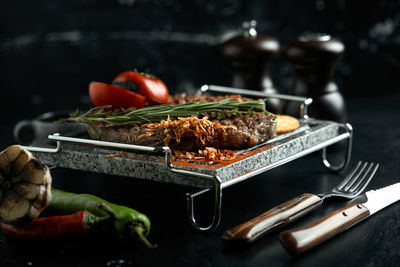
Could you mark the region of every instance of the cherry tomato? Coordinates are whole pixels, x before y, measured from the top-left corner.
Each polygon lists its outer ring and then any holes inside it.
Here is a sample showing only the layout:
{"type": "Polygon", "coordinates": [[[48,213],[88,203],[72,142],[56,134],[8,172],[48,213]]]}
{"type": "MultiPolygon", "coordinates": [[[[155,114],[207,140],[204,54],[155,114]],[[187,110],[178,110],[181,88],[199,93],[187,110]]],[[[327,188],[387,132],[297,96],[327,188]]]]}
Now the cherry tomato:
{"type": "Polygon", "coordinates": [[[112,109],[121,108],[127,109],[131,107],[140,108],[144,106],[146,101],[146,97],[120,87],[100,82],[91,82],[89,86],[89,95],[92,102],[95,106],[100,106],[111,105],[112,109]]]}
{"type": "Polygon", "coordinates": [[[122,83],[135,83],[137,86],[135,93],[139,94],[147,98],[148,101],[157,103],[164,104],[168,103],[169,95],[168,90],[165,84],[161,80],[154,76],[149,74],[141,73],[134,71],[124,71],[116,76],[112,83],[118,84],[122,83]]]}

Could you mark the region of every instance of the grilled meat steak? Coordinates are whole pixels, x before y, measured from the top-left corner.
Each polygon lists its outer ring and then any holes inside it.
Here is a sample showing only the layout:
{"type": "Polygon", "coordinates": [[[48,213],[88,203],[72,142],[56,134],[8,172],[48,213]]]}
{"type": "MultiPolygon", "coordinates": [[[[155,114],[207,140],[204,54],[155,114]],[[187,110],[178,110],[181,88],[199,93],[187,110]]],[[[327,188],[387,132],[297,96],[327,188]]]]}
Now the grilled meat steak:
{"type": "Polygon", "coordinates": [[[242,102],[249,101],[254,101],[254,99],[247,98],[240,95],[221,95],[217,96],[201,95],[197,95],[182,93],[178,94],[177,94],[170,96],[169,100],[169,104],[175,105],[188,103],[197,102],[217,102],[221,101],[225,99],[232,99],[232,101],[242,102]]]}
{"type": "MultiPolygon", "coordinates": [[[[124,125],[111,125],[104,122],[95,122],[87,125],[87,130],[91,138],[106,141],[149,146],[162,146],[167,145],[176,150],[185,151],[189,151],[193,149],[203,149],[207,147],[212,147],[218,149],[241,149],[251,147],[264,142],[276,136],[276,116],[267,112],[256,112],[251,110],[248,112],[239,112],[234,109],[227,109],[220,112],[203,112],[197,116],[179,117],[175,116],[173,120],[169,119],[153,122],[124,125]]],[[[235,102],[247,102],[255,100],[236,95],[214,96],[178,94],[170,97],[169,103],[173,106],[183,104],[196,102],[211,103],[216,103],[228,98],[235,102]]]]}
{"type": "Polygon", "coordinates": [[[160,146],[167,145],[175,149],[186,151],[208,147],[238,149],[251,147],[266,141],[276,136],[276,124],[273,114],[256,113],[252,115],[234,116],[232,113],[230,116],[222,118],[215,115],[208,117],[198,118],[194,116],[171,121],[169,120],[153,123],[138,124],[127,126],[106,126],[103,124],[98,124],[87,127],[90,138],[108,141],[149,146],[160,146]]]}

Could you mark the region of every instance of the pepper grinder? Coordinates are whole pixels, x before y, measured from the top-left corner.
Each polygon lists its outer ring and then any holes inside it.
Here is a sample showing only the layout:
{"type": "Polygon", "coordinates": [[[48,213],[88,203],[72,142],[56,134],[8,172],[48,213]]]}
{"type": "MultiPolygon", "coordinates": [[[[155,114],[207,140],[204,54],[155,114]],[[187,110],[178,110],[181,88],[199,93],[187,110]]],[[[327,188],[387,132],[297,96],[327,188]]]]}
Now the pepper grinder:
{"type": "MultiPolygon", "coordinates": [[[[256,29],[257,22],[253,20],[252,21],[243,23],[243,28],[242,32],[224,41],[221,45],[222,53],[225,58],[231,65],[233,74],[232,83],[232,87],[262,91],[268,93],[278,93],[274,86],[270,76],[271,61],[278,56],[280,49],[280,45],[277,39],[273,37],[259,34],[256,29]]],[[[269,110],[276,113],[281,111],[282,105],[278,99],[270,98],[266,103],[268,111],[269,110]]]]}
{"type": "MultiPolygon", "coordinates": [[[[335,64],[343,54],[345,48],[343,43],[327,34],[308,33],[301,36],[297,39],[289,42],[283,50],[284,57],[293,64],[296,78],[291,94],[298,96],[312,97],[313,101],[309,108],[308,113],[311,117],[319,119],[330,120],[343,123],[346,122],[346,109],[344,99],[336,84],[333,80],[335,64]]],[[[294,102],[288,102],[285,108],[285,113],[296,116],[299,116],[299,104],[294,102]]]]}

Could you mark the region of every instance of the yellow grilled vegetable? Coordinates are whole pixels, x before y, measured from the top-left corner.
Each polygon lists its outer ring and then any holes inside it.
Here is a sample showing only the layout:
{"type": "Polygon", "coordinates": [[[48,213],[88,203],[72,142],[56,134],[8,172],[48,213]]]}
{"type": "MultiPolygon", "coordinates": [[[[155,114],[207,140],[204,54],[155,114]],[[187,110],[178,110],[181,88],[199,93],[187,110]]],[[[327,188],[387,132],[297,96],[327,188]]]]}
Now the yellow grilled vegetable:
{"type": "Polygon", "coordinates": [[[0,222],[10,224],[18,224],[27,222],[37,218],[42,211],[50,204],[51,198],[51,183],[52,179],[48,167],[44,165],[38,160],[31,153],[21,146],[14,145],[9,147],[0,153],[0,222]]]}

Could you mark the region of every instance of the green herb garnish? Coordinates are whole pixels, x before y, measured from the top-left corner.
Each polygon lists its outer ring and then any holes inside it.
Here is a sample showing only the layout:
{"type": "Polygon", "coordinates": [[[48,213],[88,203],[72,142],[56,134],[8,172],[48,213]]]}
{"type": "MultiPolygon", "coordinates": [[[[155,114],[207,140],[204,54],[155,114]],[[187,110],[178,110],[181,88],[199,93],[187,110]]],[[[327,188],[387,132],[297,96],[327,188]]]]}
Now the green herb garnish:
{"type": "Polygon", "coordinates": [[[141,123],[146,122],[155,122],[167,119],[169,117],[173,120],[179,117],[199,116],[213,113],[218,114],[222,113],[228,110],[232,112],[233,115],[240,116],[247,113],[252,116],[254,112],[269,113],[265,109],[264,101],[235,102],[230,99],[225,99],[218,102],[213,102],[199,103],[201,102],[188,103],[174,106],[168,105],[158,105],[145,107],[138,109],[132,108],[120,110],[119,109],[112,111],[108,110],[112,106],[95,107],[84,113],[78,112],[73,113],[67,121],[75,121],[89,124],[101,122],[111,126],[114,125],[124,125],[141,123]]]}

